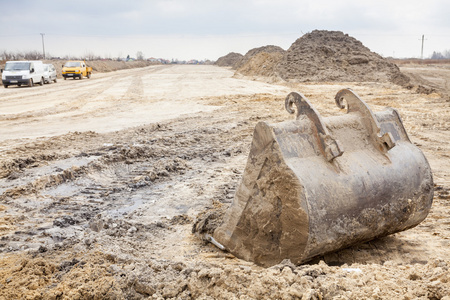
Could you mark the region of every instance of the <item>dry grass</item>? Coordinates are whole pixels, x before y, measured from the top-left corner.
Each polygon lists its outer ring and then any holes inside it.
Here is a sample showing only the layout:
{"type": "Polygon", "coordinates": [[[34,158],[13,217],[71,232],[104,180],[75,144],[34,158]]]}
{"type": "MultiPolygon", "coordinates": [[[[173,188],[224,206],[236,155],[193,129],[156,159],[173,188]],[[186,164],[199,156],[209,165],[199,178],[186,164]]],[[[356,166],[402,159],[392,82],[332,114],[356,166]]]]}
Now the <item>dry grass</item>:
{"type": "Polygon", "coordinates": [[[415,58],[401,59],[397,59],[389,58],[389,62],[390,61],[398,65],[413,64],[427,65],[432,64],[450,64],[450,59],[419,59],[415,58]]]}

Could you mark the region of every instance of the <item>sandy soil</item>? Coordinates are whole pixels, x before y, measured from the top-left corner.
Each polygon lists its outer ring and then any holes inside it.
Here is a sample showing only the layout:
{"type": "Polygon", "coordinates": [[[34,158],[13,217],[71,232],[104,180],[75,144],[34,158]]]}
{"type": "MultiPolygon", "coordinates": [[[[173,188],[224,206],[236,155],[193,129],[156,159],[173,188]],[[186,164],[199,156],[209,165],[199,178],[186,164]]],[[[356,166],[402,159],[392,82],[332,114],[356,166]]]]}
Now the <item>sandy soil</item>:
{"type": "MultiPolygon", "coordinates": [[[[0,89],[0,299],[141,299],[145,298],[220,299],[450,299],[450,104],[436,93],[425,95],[387,83],[317,83],[274,85],[252,80],[232,78],[232,70],[213,66],[153,66],[94,75],[91,79],[59,81],[55,84],[25,88],[0,89]],[[398,109],[412,141],[423,150],[432,167],[435,184],[435,196],[432,209],[426,221],[411,230],[359,245],[322,257],[305,265],[295,266],[286,261],[267,269],[233,257],[204,242],[190,232],[197,215],[218,207],[227,207],[231,202],[245,165],[255,124],[259,121],[277,122],[292,118],[284,109],[284,97],[291,91],[303,92],[323,116],[340,114],[334,103],[334,94],[343,87],[351,87],[376,111],[390,105],[398,109]]],[[[437,69],[428,73],[436,84],[449,81],[448,72],[437,69]]]]}

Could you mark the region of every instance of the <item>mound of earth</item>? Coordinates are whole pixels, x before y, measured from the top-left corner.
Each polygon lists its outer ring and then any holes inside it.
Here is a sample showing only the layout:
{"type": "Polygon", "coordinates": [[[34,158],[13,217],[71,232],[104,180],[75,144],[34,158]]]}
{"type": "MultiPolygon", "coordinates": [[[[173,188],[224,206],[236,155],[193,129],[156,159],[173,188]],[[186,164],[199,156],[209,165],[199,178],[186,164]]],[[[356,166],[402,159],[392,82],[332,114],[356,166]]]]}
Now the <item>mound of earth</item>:
{"type": "Polygon", "coordinates": [[[409,77],[401,73],[399,69],[394,63],[390,62],[363,45],[360,41],[342,32],[338,31],[315,30],[298,39],[293,43],[277,66],[277,70],[281,78],[287,80],[291,79],[302,82],[309,81],[353,81],[360,82],[371,81],[392,82],[401,85],[406,85],[409,81],[409,77]]]}
{"type": "Polygon", "coordinates": [[[214,64],[218,66],[225,67],[234,67],[236,63],[240,61],[244,56],[242,54],[233,52],[230,52],[230,53],[226,55],[219,58],[214,64]]]}
{"type": "Polygon", "coordinates": [[[273,77],[277,77],[276,67],[283,58],[283,53],[279,52],[268,53],[266,52],[261,52],[252,57],[243,65],[236,71],[240,73],[249,76],[260,76],[273,77]]]}
{"type": "Polygon", "coordinates": [[[259,54],[260,53],[278,53],[285,54],[285,50],[278,46],[272,45],[267,45],[249,50],[241,60],[235,64],[234,69],[238,69],[245,65],[251,58],[259,54]]]}

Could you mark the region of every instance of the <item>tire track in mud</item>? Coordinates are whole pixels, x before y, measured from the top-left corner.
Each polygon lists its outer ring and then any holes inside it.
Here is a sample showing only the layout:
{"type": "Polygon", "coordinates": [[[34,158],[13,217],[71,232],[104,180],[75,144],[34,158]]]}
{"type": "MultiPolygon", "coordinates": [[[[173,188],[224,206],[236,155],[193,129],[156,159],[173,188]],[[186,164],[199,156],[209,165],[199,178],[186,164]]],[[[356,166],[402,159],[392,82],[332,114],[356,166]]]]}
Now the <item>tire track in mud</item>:
{"type": "Polygon", "coordinates": [[[144,96],[144,91],[142,77],[141,75],[134,75],[132,79],[131,83],[128,88],[124,95],[123,94],[122,99],[129,101],[145,101],[144,96]]]}
{"type": "Polygon", "coordinates": [[[137,74],[119,78],[113,86],[106,89],[102,93],[91,99],[89,108],[86,107],[84,112],[82,108],[77,116],[85,116],[91,114],[95,114],[96,117],[103,115],[113,114],[116,112],[123,110],[123,106],[128,106],[138,102],[149,102],[144,97],[143,85],[141,75],[137,74]],[[100,103],[106,103],[103,105],[100,103]]]}
{"type": "MultiPolygon", "coordinates": [[[[35,171],[33,176],[27,176],[22,182],[20,173],[13,181],[22,183],[3,190],[0,202],[18,212],[25,209],[33,213],[34,217],[23,221],[21,226],[14,229],[24,234],[15,234],[15,242],[6,247],[7,251],[17,250],[24,246],[29,235],[36,233],[36,241],[40,240],[45,245],[52,245],[59,240],[79,240],[74,237],[64,239],[62,231],[51,228],[64,228],[69,236],[75,231],[81,234],[77,227],[90,222],[97,214],[110,215],[119,218],[131,215],[142,206],[147,203],[153,204],[157,202],[160,212],[162,207],[175,207],[168,213],[172,216],[191,212],[190,205],[197,213],[210,199],[205,197],[203,201],[189,204],[160,202],[161,194],[158,189],[166,187],[169,182],[184,182],[183,176],[193,184],[192,193],[196,194],[196,189],[202,184],[191,182],[198,172],[195,166],[206,158],[212,155],[215,162],[220,157],[227,157],[238,151],[229,144],[221,146],[220,137],[225,132],[214,127],[230,121],[227,117],[210,125],[208,116],[198,116],[187,120],[207,124],[210,129],[201,127],[192,129],[183,128],[184,121],[169,122],[164,125],[154,125],[124,132],[133,137],[132,142],[125,137],[117,139],[114,144],[106,144],[75,156],[67,168],[62,169],[59,161],[48,162],[47,173],[35,171]],[[33,231],[25,228],[34,228],[33,219],[49,219],[44,225],[33,231]],[[209,136],[207,145],[199,145],[198,141],[205,137],[209,136]],[[35,206],[26,203],[40,203],[38,210],[35,206]],[[76,157],[86,163],[79,162],[75,167],[76,157]],[[174,130],[171,124],[175,125],[178,129],[174,130]],[[70,231],[71,225],[76,228],[70,231]],[[144,135],[150,135],[146,140],[144,135]]],[[[0,186],[5,186],[6,178],[0,181],[0,186]]]]}
{"type": "MultiPolygon", "coordinates": [[[[85,117],[100,118],[108,118],[111,116],[115,116],[115,121],[130,124],[129,126],[133,126],[128,122],[125,121],[140,112],[139,107],[150,112],[157,114],[158,107],[153,107],[153,109],[149,109],[149,104],[150,104],[161,100],[148,99],[144,94],[144,88],[142,78],[146,73],[142,72],[137,72],[139,73],[119,78],[115,84],[96,97],[92,99],[83,108],[78,110],[78,114],[70,116],[72,117],[87,118],[85,117]]],[[[137,121],[138,125],[149,122],[146,120],[141,122],[137,121]]]]}

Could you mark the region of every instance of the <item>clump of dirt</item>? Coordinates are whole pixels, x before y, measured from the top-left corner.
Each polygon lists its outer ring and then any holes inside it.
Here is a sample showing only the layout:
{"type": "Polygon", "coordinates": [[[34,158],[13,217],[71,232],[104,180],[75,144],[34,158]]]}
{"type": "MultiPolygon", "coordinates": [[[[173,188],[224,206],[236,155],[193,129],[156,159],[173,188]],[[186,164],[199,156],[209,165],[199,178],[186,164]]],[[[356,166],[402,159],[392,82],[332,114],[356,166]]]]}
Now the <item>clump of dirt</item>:
{"type": "Polygon", "coordinates": [[[426,94],[428,95],[436,92],[436,90],[435,89],[431,87],[427,87],[422,85],[418,85],[418,87],[416,89],[416,93],[426,94]]]}
{"type": "Polygon", "coordinates": [[[212,235],[215,229],[222,224],[225,213],[228,207],[224,205],[219,202],[215,204],[213,208],[209,208],[198,215],[197,216],[192,228],[192,233],[197,234],[202,237],[204,234],[208,234],[212,235]]]}
{"type": "Polygon", "coordinates": [[[279,53],[284,54],[286,51],[280,47],[279,46],[271,45],[250,49],[241,60],[235,64],[234,69],[239,69],[245,65],[255,56],[261,53],[279,53]]]}
{"type": "Polygon", "coordinates": [[[239,53],[232,52],[228,54],[219,58],[214,64],[218,66],[225,67],[233,67],[244,57],[243,55],[239,53]]]}
{"type": "Polygon", "coordinates": [[[68,260],[57,261],[52,257],[44,257],[38,254],[35,258],[28,255],[14,255],[3,257],[0,261],[0,265],[1,269],[0,274],[2,290],[0,293],[2,299],[18,299],[22,298],[35,299],[113,299],[122,296],[122,292],[114,275],[108,268],[112,265],[107,256],[98,253],[94,253],[87,258],[80,257],[76,258],[65,258],[68,260]]]}
{"type": "Polygon", "coordinates": [[[407,84],[409,80],[407,76],[401,73],[399,69],[394,63],[390,62],[363,45],[360,41],[342,32],[338,31],[314,30],[313,32],[306,34],[295,41],[287,51],[277,68],[281,77],[286,80],[292,80],[303,82],[312,81],[370,82],[390,82],[401,85],[407,84]]]}

